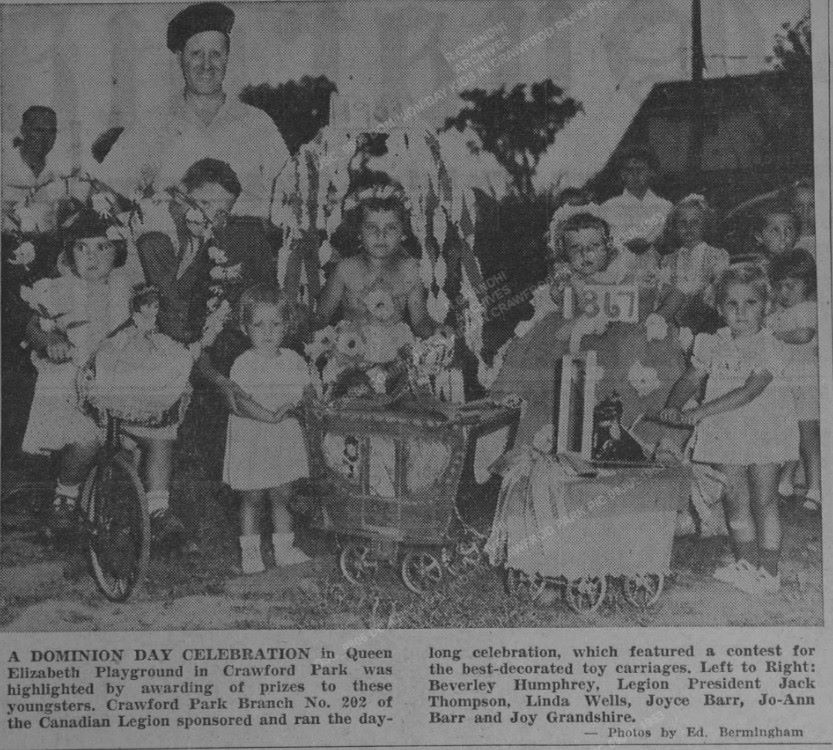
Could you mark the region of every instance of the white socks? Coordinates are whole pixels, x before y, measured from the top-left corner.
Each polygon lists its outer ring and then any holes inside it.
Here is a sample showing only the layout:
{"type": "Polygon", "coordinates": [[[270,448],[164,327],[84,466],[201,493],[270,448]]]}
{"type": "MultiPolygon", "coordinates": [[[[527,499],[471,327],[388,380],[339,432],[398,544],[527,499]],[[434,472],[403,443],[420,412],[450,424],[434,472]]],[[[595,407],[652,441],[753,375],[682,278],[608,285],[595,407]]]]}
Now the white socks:
{"type": "Polygon", "coordinates": [[[169,505],[169,496],[170,494],[168,490],[151,490],[146,493],[148,504],[148,510],[150,514],[167,509],[169,505]]]}
{"type": "Polygon", "coordinates": [[[261,540],[259,533],[258,534],[244,535],[239,537],[241,552],[241,567],[244,574],[251,574],[263,572],[265,568],[262,557],[260,544],[261,540]]]}
{"type": "Polygon", "coordinates": [[[299,549],[293,546],[294,538],[294,533],[274,533],[272,537],[275,561],[277,567],[293,565],[310,561],[312,559],[299,549]]]}

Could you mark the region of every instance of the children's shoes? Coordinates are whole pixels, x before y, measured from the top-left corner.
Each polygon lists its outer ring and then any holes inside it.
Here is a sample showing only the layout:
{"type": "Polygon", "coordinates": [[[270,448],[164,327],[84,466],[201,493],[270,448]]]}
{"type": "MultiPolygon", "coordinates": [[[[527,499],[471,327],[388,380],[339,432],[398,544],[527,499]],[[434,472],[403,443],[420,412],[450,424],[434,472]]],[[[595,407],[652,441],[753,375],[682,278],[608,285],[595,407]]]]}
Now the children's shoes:
{"type": "Polygon", "coordinates": [[[276,567],[290,566],[307,562],[312,559],[299,549],[293,546],[294,540],[294,534],[281,534],[277,533],[272,535],[275,563],[276,567]]]}
{"type": "Polygon", "coordinates": [[[240,537],[241,558],[241,567],[244,574],[254,574],[263,572],[265,568],[261,553],[259,533],[251,535],[245,535],[240,537]]]}
{"type": "Polygon", "coordinates": [[[758,571],[755,567],[745,559],[742,558],[715,570],[713,574],[714,578],[722,582],[727,583],[745,591],[751,586],[752,579],[757,575],[758,571]]]}

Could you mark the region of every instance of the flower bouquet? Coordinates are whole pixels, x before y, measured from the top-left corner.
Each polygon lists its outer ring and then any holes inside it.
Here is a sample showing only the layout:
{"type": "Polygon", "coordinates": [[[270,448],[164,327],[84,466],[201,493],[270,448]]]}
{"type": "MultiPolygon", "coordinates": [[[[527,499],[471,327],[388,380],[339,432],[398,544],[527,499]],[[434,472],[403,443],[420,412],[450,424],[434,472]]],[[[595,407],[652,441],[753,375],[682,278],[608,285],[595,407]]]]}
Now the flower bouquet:
{"type": "Polygon", "coordinates": [[[343,320],[335,327],[330,327],[317,331],[312,342],[306,346],[305,351],[313,365],[313,374],[318,376],[316,386],[319,397],[327,401],[346,400],[361,400],[367,404],[384,408],[402,396],[408,385],[407,361],[414,338],[407,324],[401,322],[390,325],[375,323],[362,325],[343,320]]]}

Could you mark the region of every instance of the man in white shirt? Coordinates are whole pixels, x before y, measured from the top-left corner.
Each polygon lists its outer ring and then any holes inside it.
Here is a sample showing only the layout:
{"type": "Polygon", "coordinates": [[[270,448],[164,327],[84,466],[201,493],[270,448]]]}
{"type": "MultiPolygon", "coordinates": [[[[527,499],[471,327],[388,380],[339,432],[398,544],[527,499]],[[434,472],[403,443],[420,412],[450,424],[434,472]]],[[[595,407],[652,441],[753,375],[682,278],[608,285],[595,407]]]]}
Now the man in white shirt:
{"type": "Polygon", "coordinates": [[[623,243],[626,247],[637,255],[644,252],[658,240],[673,204],[654,193],[649,186],[656,170],[656,158],[647,148],[636,146],[624,150],[620,157],[620,174],[624,189],[621,195],[613,197],[603,204],[603,208],[610,224],[613,237],[623,243]]]}
{"type": "Polygon", "coordinates": [[[241,182],[242,192],[235,206],[235,214],[267,217],[274,179],[290,157],[280,132],[267,114],[228,95],[223,89],[230,48],[229,35],[234,22],[234,12],[220,2],[206,2],[190,6],[175,16],[168,26],[167,47],[177,56],[186,87],[159,128],[145,128],[140,125],[128,128],[118,140],[102,164],[101,173],[103,180],[126,195],[151,183],[157,190],[178,185],[183,175],[192,164],[204,158],[213,158],[229,163],[241,182]]]}
{"type": "Polygon", "coordinates": [[[57,207],[60,200],[67,197],[68,177],[72,172],[72,166],[65,147],[55,148],[57,133],[57,119],[55,111],[48,107],[36,105],[28,108],[22,116],[20,135],[3,143],[2,157],[4,229],[11,229],[7,224],[9,215],[18,213],[23,201],[28,199],[25,213],[17,217],[23,232],[47,232],[55,229],[57,207]]]}

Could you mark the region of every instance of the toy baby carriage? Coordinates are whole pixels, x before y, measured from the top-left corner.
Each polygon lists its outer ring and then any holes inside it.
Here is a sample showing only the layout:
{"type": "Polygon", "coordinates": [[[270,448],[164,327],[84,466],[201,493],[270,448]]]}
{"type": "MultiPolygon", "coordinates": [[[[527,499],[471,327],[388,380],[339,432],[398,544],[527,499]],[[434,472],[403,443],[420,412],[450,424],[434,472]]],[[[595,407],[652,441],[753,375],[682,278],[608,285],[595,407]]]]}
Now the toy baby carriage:
{"type": "Polygon", "coordinates": [[[620,580],[625,598],[636,607],[648,607],[659,601],[669,569],[677,511],[687,503],[691,480],[687,466],[667,465],[643,456],[638,445],[618,421],[621,414],[615,395],[596,405],[594,351],[582,356],[566,355],[557,369],[553,451],[547,454],[530,448],[506,468],[492,533],[486,548],[493,563],[504,565],[507,589],[514,594],[525,592],[536,598],[548,587],[560,589],[569,608],[585,615],[598,609],[607,596],[611,580],[620,580]]]}
{"type": "Polygon", "coordinates": [[[484,536],[463,516],[460,501],[473,474],[473,464],[497,458],[514,443],[520,412],[519,407],[488,402],[454,405],[418,401],[392,409],[374,409],[358,400],[341,404],[306,404],[304,413],[311,472],[320,500],[311,525],[335,534],[340,547],[339,567],[346,580],[357,584],[372,578],[383,561],[398,567],[403,581],[410,590],[420,594],[438,585],[448,575],[457,575],[480,561],[484,536]]]}
{"type": "Polygon", "coordinates": [[[189,376],[193,360],[188,350],[162,334],[127,326],[104,342],[89,363],[79,370],[77,384],[80,406],[106,430],[106,440],[84,482],[81,491],[82,537],[92,576],[103,595],[111,601],[124,602],[146,575],[150,550],[150,520],[145,490],[137,471],[136,437],[173,435],[183,418],[190,396],[189,376]]]}

